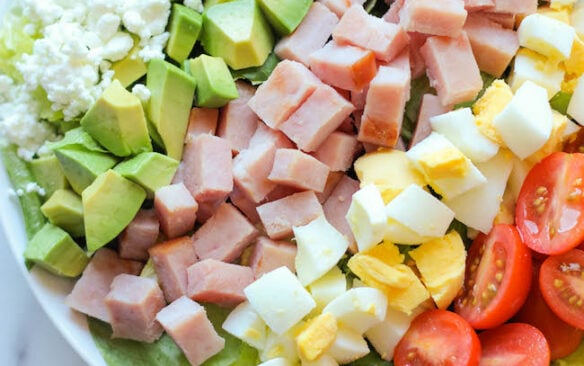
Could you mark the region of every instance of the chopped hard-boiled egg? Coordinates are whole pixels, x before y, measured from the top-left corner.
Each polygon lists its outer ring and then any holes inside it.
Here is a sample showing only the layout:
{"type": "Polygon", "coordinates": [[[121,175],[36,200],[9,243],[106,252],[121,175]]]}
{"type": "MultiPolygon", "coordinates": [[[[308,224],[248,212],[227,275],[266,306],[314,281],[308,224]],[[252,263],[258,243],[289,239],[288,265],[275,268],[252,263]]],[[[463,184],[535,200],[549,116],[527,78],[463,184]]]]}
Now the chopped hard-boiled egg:
{"type": "Polygon", "coordinates": [[[347,290],[347,280],[345,274],[336,265],[324,275],[311,283],[308,287],[308,289],[316,303],[315,311],[320,312],[329,303],[334,299],[339,296],[347,290]]]}
{"type": "Polygon", "coordinates": [[[527,15],[522,21],[517,31],[520,45],[530,49],[554,60],[560,61],[569,58],[576,33],[573,27],[559,20],[537,13],[527,15]]]}
{"type": "Polygon", "coordinates": [[[301,359],[301,366],[339,366],[339,363],[330,355],[325,353],[322,356],[315,360],[311,361],[301,359]]]}
{"type": "Polygon", "coordinates": [[[572,9],[570,16],[570,24],[575,28],[576,32],[580,37],[584,37],[584,1],[576,1],[572,9]]]}
{"type": "Polygon", "coordinates": [[[323,313],[311,319],[310,319],[296,337],[296,341],[300,358],[304,360],[313,361],[321,357],[333,343],[336,337],[338,328],[335,316],[331,313],[323,313]]]}
{"type": "Polygon", "coordinates": [[[503,145],[502,139],[492,124],[494,117],[502,111],[511,100],[513,96],[513,93],[510,86],[503,80],[497,79],[488,87],[483,94],[475,103],[472,107],[472,111],[475,117],[475,124],[482,134],[499,145],[503,145]]]}
{"type": "Polygon", "coordinates": [[[584,41],[581,40],[580,36],[576,36],[574,41],[570,58],[566,59],[561,66],[562,66],[565,73],[564,79],[562,83],[562,91],[568,93],[572,93],[579,77],[584,73],[584,62],[581,61],[584,60],[584,41]]]}
{"type": "Polygon", "coordinates": [[[223,329],[234,336],[242,340],[257,349],[263,349],[266,341],[266,324],[255,310],[251,307],[250,303],[246,301],[241,303],[235,308],[230,313],[222,325],[223,329]]]}
{"type": "Polygon", "coordinates": [[[567,113],[580,124],[584,124],[584,74],[578,78],[578,79],[571,99],[568,106],[567,113]]]}
{"type": "Polygon", "coordinates": [[[351,203],[347,213],[346,218],[354,235],[359,251],[365,250],[381,242],[385,234],[386,218],[384,202],[380,192],[374,184],[369,184],[362,187],[353,194],[351,203]]]}
{"type": "Polygon", "coordinates": [[[379,323],[385,318],[387,306],[387,298],[384,293],[375,288],[367,287],[357,287],[350,289],[329,303],[323,310],[323,314],[330,313],[336,318],[340,328],[341,327],[352,329],[361,334],[375,324],[379,323]]]}
{"type": "Polygon", "coordinates": [[[546,57],[526,48],[519,50],[515,57],[512,70],[509,79],[509,84],[514,92],[518,90],[525,82],[529,80],[546,89],[548,99],[551,99],[557,92],[561,90],[565,74],[564,70],[558,67],[557,63],[551,61],[546,57]]]}
{"type": "Polygon", "coordinates": [[[293,366],[296,364],[295,363],[283,357],[276,357],[278,358],[273,358],[259,364],[258,366],[293,366]]]}
{"type": "Polygon", "coordinates": [[[344,364],[352,362],[368,354],[370,350],[368,345],[361,333],[352,329],[340,327],[334,342],[328,350],[328,354],[332,356],[339,364],[344,364]]]}
{"type": "Polygon", "coordinates": [[[286,332],[279,334],[268,329],[265,346],[259,353],[260,360],[264,362],[273,359],[284,358],[292,365],[297,365],[299,359],[296,342],[295,340],[297,335],[305,325],[303,321],[296,324],[286,332]]]}
{"type": "Polygon", "coordinates": [[[552,128],[549,139],[547,141],[540,149],[525,159],[528,164],[533,165],[541,160],[548,155],[554,152],[560,151],[562,150],[564,141],[566,136],[565,132],[570,124],[569,118],[559,112],[552,110],[553,121],[552,128]]]}

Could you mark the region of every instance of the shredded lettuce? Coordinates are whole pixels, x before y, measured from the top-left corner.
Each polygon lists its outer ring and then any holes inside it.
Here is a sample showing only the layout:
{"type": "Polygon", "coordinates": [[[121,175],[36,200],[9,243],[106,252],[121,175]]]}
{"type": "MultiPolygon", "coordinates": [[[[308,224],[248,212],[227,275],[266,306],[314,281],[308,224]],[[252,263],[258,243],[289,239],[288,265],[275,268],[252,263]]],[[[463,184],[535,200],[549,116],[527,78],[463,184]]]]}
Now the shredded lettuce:
{"type": "Polygon", "coordinates": [[[234,80],[243,79],[250,81],[253,85],[257,85],[262,83],[267,80],[271,73],[279,62],[279,58],[272,52],[268,57],[262,66],[247,68],[239,70],[232,70],[231,73],[234,80]]]}
{"type": "Polygon", "coordinates": [[[16,7],[6,14],[2,20],[0,27],[0,73],[3,73],[18,81],[23,81],[22,77],[15,65],[22,55],[32,52],[34,40],[38,35],[27,33],[29,21],[24,17],[18,13],[18,9],[16,7]]]}
{"type": "Polygon", "coordinates": [[[416,125],[423,95],[427,93],[435,94],[435,90],[430,85],[429,79],[424,75],[411,82],[410,98],[405,107],[405,112],[400,135],[407,147],[413,135],[416,125]]]}
{"type": "Polygon", "coordinates": [[[551,108],[565,115],[567,114],[567,112],[568,106],[572,97],[572,94],[561,91],[557,93],[550,99],[550,104],[551,108]]]}

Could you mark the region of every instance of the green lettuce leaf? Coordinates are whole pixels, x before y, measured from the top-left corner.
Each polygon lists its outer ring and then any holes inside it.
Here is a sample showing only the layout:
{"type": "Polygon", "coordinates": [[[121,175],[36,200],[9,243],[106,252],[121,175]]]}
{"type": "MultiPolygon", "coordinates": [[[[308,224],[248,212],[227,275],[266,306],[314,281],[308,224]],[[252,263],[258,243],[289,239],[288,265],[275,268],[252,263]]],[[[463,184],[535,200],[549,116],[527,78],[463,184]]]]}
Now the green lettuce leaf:
{"type": "Polygon", "coordinates": [[[253,85],[257,85],[262,83],[267,80],[271,73],[274,69],[280,60],[276,55],[272,52],[268,57],[262,66],[247,68],[239,70],[231,70],[231,73],[234,80],[243,79],[250,81],[253,85]]]}
{"type": "Polygon", "coordinates": [[[572,97],[572,94],[561,91],[560,91],[554,95],[550,100],[550,106],[555,110],[565,115],[567,114],[567,112],[568,106],[572,97]]]}
{"type": "Polygon", "coordinates": [[[435,90],[430,85],[429,79],[424,75],[411,82],[410,98],[405,107],[404,119],[403,120],[400,135],[406,146],[409,144],[416,126],[420,107],[423,95],[427,93],[435,94],[435,90]]]}
{"type": "Polygon", "coordinates": [[[393,366],[393,362],[383,360],[380,355],[376,352],[372,350],[369,354],[349,364],[348,366],[393,366]]]}
{"type": "Polygon", "coordinates": [[[30,35],[25,32],[25,26],[30,23],[26,18],[19,14],[19,9],[14,8],[6,14],[0,23],[0,73],[3,73],[18,81],[22,81],[22,76],[16,68],[15,63],[20,59],[23,54],[27,54],[32,52],[34,40],[39,35],[30,35]]]}

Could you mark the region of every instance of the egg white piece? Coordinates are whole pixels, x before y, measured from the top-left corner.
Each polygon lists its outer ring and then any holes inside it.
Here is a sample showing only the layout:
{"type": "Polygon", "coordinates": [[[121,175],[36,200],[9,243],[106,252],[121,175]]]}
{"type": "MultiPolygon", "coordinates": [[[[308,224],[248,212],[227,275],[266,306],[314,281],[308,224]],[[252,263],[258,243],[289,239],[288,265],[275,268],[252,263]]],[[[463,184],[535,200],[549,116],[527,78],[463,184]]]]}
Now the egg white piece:
{"type": "Polygon", "coordinates": [[[352,329],[361,334],[374,325],[380,322],[385,318],[388,301],[386,295],[381,291],[375,288],[369,287],[358,287],[350,289],[332,301],[323,309],[323,313],[330,313],[334,315],[340,327],[352,329]]]}
{"type": "Polygon", "coordinates": [[[363,187],[353,194],[351,203],[347,213],[346,218],[354,235],[359,251],[363,251],[372,247],[377,244],[383,239],[385,232],[386,218],[383,198],[380,192],[376,186],[372,184],[368,184],[363,187]]]}
{"type": "Polygon", "coordinates": [[[369,347],[363,336],[358,332],[354,330],[346,328],[338,328],[337,335],[335,341],[326,353],[331,356],[340,364],[345,364],[356,360],[366,355],[370,352],[369,347]]]}
{"type": "Polygon", "coordinates": [[[547,92],[548,100],[552,98],[557,92],[561,90],[562,81],[564,81],[565,71],[555,65],[550,63],[544,56],[536,53],[519,51],[515,57],[512,70],[509,77],[509,85],[514,92],[518,90],[525,81],[531,81],[545,88],[547,92]]]}
{"type": "Polygon", "coordinates": [[[317,305],[316,309],[322,309],[335,298],[347,291],[347,280],[343,272],[336,265],[327,272],[327,273],[310,284],[308,288],[317,305]]]}
{"type": "Polygon", "coordinates": [[[568,106],[567,113],[579,123],[584,125],[584,75],[580,76],[574,89],[573,94],[568,106]]]}
{"type": "Polygon", "coordinates": [[[584,38],[584,0],[577,0],[573,6],[572,11],[570,14],[570,22],[572,26],[576,31],[579,36],[584,38]]]}
{"type": "Polygon", "coordinates": [[[315,360],[311,361],[301,359],[301,366],[338,366],[339,364],[331,355],[327,354],[323,354],[323,355],[315,360]]]}
{"type": "Polygon", "coordinates": [[[575,29],[569,25],[556,19],[537,13],[526,16],[522,21],[517,31],[520,45],[535,51],[541,54],[559,61],[569,58],[574,40],[576,35],[575,29]]]}
{"type": "Polygon", "coordinates": [[[259,315],[251,306],[248,301],[246,301],[241,303],[230,312],[222,325],[223,329],[234,336],[242,340],[257,349],[263,349],[266,341],[266,325],[259,315]]]}
{"type": "Polygon", "coordinates": [[[294,338],[296,327],[293,328],[282,334],[276,334],[275,332],[268,330],[266,340],[266,344],[259,354],[260,360],[263,362],[268,362],[270,361],[275,362],[275,366],[286,365],[297,365],[299,358],[297,351],[296,343],[294,338]],[[288,362],[283,364],[279,362],[288,362]]]}

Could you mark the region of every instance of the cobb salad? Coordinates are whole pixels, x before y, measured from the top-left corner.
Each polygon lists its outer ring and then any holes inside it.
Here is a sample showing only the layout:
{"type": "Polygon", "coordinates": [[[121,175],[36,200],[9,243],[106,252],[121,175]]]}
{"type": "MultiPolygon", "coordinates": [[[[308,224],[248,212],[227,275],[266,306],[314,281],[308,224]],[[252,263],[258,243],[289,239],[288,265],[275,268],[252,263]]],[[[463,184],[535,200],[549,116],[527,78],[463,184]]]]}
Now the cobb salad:
{"type": "Polygon", "coordinates": [[[21,259],[32,269],[71,280],[72,289],[64,301],[73,313],[86,315],[89,332],[107,365],[389,365],[434,364],[577,365],[584,362],[582,301],[583,231],[582,216],[584,92],[584,1],[574,0],[538,1],[474,0],[316,0],[97,1],[19,0],[4,17],[0,29],[0,127],[3,162],[13,186],[11,198],[20,202],[28,240],[21,259]]]}

